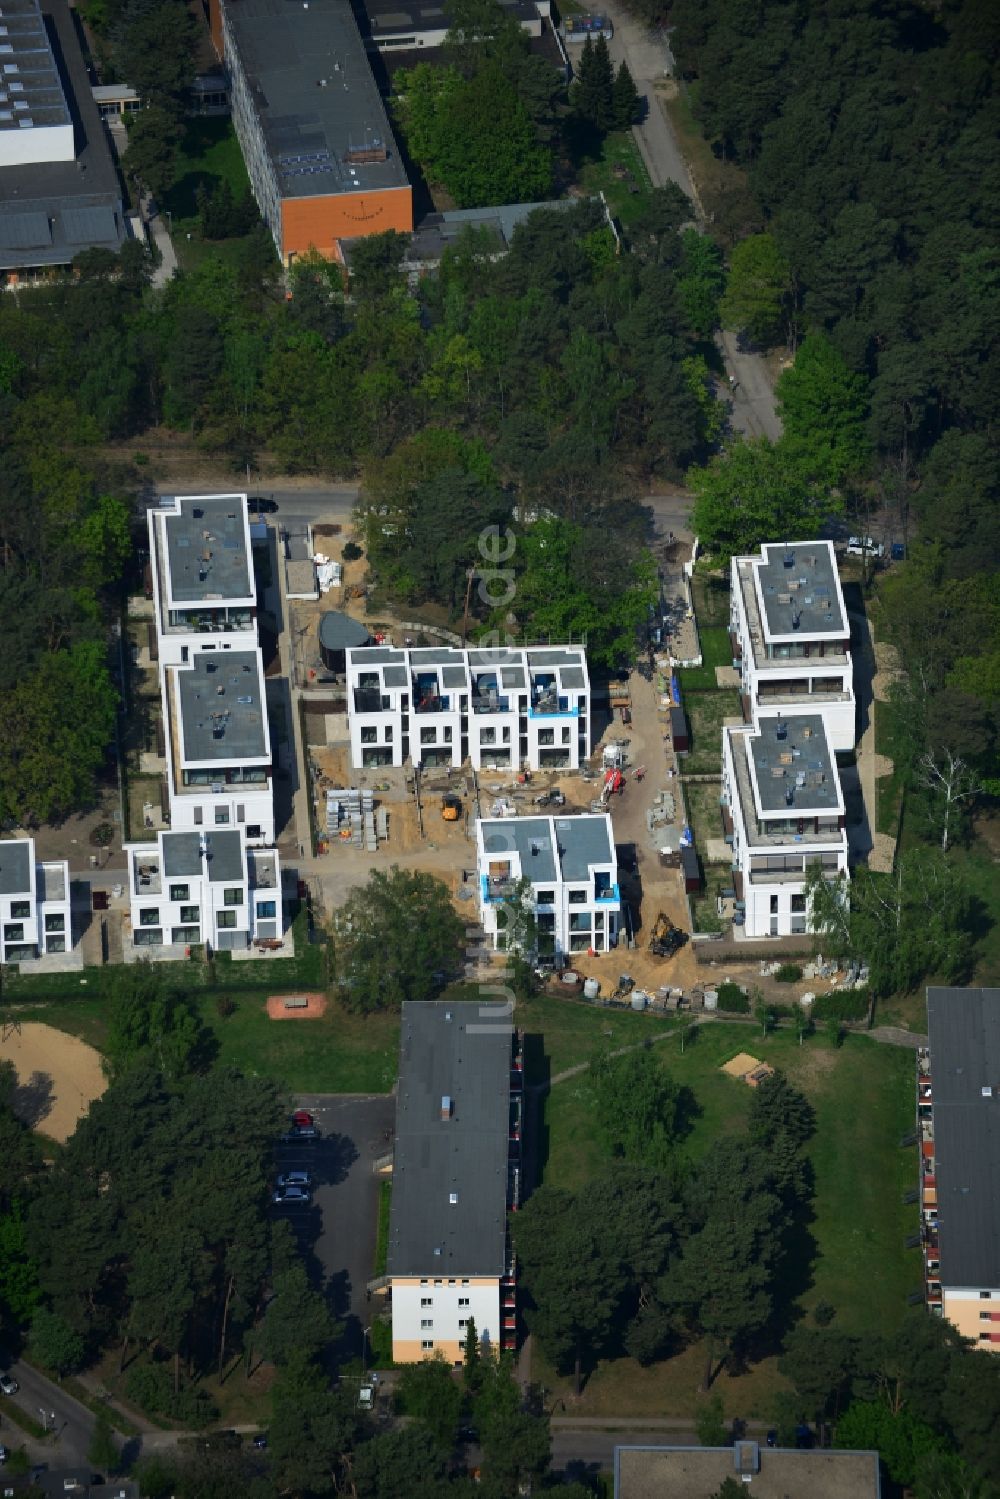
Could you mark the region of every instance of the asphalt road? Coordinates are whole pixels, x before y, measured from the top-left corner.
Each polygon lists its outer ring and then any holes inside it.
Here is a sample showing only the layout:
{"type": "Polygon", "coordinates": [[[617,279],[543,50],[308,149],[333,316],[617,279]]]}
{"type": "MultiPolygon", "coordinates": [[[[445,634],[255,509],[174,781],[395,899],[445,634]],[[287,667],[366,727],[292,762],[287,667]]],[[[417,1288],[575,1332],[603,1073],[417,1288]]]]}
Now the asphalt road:
{"type": "Polygon", "coordinates": [[[280,1148],[278,1170],[307,1169],[314,1177],[313,1202],[307,1211],[290,1210],[288,1214],[313,1274],[326,1289],[336,1316],[345,1323],[344,1350],[347,1357],[362,1355],[362,1331],[371,1318],[365,1292],[366,1282],[372,1277],[377,1223],[379,1179],[372,1170],[374,1160],[390,1148],[395,1119],[395,1095],[314,1095],[298,1098],[297,1105],[312,1112],[323,1137],[317,1144],[280,1148]]]}
{"type": "Polygon", "coordinates": [[[9,1448],[24,1447],[32,1463],[49,1468],[85,1466],[94,1424],[94,1416],[58,1385],[22,1361],[16,1361],[7,1366],[20,1385],[18,1393],[10,1398],[29,1416],[40,1424],[44,1422],[55,1434],[41,1442],[25,1433],[8,1419],[0,1424],[0,1439],[9,1448]]]}

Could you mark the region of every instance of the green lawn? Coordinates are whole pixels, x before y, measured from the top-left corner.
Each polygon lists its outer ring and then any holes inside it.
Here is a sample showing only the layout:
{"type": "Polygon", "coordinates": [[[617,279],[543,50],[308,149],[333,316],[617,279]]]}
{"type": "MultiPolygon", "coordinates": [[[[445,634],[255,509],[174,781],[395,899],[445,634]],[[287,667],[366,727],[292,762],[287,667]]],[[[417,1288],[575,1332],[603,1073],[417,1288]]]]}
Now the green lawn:
{"type": "Polygon", "coordinates": [[[224,182],[228,183],[236,200],[250,191],[250,184],[243,158],[231,120],[227,117],[197,117],[187,120],[185,135],[178,153],[175,180],[164,197],[163,206],[171,212],[175,228],[188,229],[197,224],[198,216],[196,195],[199,188],[204,187],[210,191],[224,182]]]}
{"type": "Polygon", "coordinates": [[[699,634],[703,663],[700,667],[682,669],[677,672],[683,694],[700,690],[715,690],[717,686],[716,666],[732,666],[732,645],[727,627],[719,625],[707,625],[699,628],[699,634]]]}
{"type": "MultiPolygon", "coordinates": [[[[517,1004],[514,1023],[526,1033],[526,1081],[530,1084],[544,1081],[569,1068],[589,1061],[595,1049],[610,1040],[619,1045],[658,1036],[672,1029],[676,1022],[658,1013],[610,1010],[583,1002],[542,995],[517,1004]]],[[[628,967],[623,960],[623,971],[628,967]]]]}
{"type": "Polygon", "coordinates": [[[331,1000],[325,1016],[317,1019],[271,1021],[267,1016],[264,999],[258,994],[231,994],[237,1005],[231,1016],[219,1018],[213,1000],[206,1000],[205,1017],[219,1039],[221,1060],[251,1075],[264,1075],[278,1079],[292,1092],[381,1093],[390,1091],[396,1076],[398,1060],[399,1022],[397,1015],[352,1015],[331,1000]]]}
{"type": "Polygon", "coordinates": [[[722,752],[722,728],[725,719],[732,718],[742,722],[739,694],[734,690],[717,690],[688,692],[682,695],[690,733],[690,752],[680,763],[683,774],[721,774],[722,752]]]}
{"type": "MultiPolygon", "coordinates": [[[[685,782],[682,787],[688,822],[692,829],[699,854],[704,862],[706,855],[706,846],[709,839],[722,839],[724,834],[720,805],[720,783],[709,783],[685,782]]],[[[731,861],[727,855],[726,863],[727,871],[731,861]]]]}
{"type": "MultiPolygon", "coordinates": [[[[804,1309],[826,1300],[837,1309],[836,1325],[847,1331],[893,1327],[904,1313],[907,1294],[919,1285],[920,1266],[918,1252],[904,1250],[904,1239],[916,1226],[915,1208],[903,1205],[901,1196],[913,1183],[916,1167],[913,1149],[900,1149],[899,1140],[913,1122],[913,1054],[852,1034],[839,1050],[817,1035],[800,1047],[790,1027],[780,1029],[763,1039],[757,1027],[714,1022],[701,1028],[682,1056],[673,1037],[655,1050],[672,1075],[692,1089],[701,1112],[683,1149],[687,1159],[696,1160],[721,1136],[742,1129],[750,1105],[750,1090],[719,1071],[721,1064],[743,1049],[780,1067],[804,1090],[816,1109],[817,1127],[810,1149],[816,1184],[812,1230],[818,1249],[811,1285],[801,1299],[804,1309]]],[[[548,1148],[544,1181],[576,1187],[607,1165],[608,1158],[597,1128],[593,1097],[585,1074],[554,1086],[543,1109],[548,1148]]]]}
{"type": "Polygon", "coordinates": [[[579,174],[580,185],[591,196],[603,191],[613,215],[626,230],[648,204],[651,184],[647,171],[631,131],[609,133],[601,142],[599,158],[584,163],[579,174]]]}
{"type": "Polygon", "coordinates": [[[720,626],[727,629],[730,615],[730,590],[728,576],[700,571],[696,569],[691,581],[693,605],[700,628],[720,626]]]}

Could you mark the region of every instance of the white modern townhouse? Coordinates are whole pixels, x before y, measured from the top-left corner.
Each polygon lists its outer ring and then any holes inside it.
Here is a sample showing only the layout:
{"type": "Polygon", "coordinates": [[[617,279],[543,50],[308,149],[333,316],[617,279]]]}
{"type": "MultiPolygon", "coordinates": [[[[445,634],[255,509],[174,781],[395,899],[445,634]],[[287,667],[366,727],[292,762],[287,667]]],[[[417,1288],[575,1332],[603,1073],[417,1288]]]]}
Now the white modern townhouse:
{"type": "Polygon", "coordinates": [[[356,768],[405,764],[458,767],[468,761],[478,770],[578,770],[591,754],[590,686],[584,647],[576,646],[490,650],[450,648],[404,649],[370,646],[346,651],[347,690],[352,764],[356,768]]]}
{"type": "Polygon", "coordinates": [[[821,714],[834,753],[849,753],[855,745],[855,704],[850,647],[850,630],[832,542],[818,541],[763,545],[760,556],[734,557],[731,563],[731,637],[735,664],[740,674],[744,719],[750,723],[802,712],[821,714]]]}
{"type": "Polygon", "coordinates": [[[36,861],[34,840],[29,837],[0,840],[0,963],[19,963],[50,955],[68,953],[73,945],[70,899],[70,879],[67,861],[36,861]]]}
{"type": "Polygon", "coordinates": [[[530,883],[530,903],[536,915],[539,951],[557,956],[610,951],[616,944],[622,915],[616,852],[610,814],[603,813],[564,817],[521,817],[478,820],[476,827],[480,914],[486,937],[497,951],[505,948],[504,903],[523,879],[530,883]]]}
{"type": "Polygon", "coordinates": [[[198,832],[159,831],[155,842],[126,844],[132,944],[126,943],[126,958],[182,956],[184,948],[203,943],[218,951],[245,951],[254,941],[279,939],[283,931],[280,860],[276,849],[249,849],[242,827],[198,832]]]}
{"type": "Polygon", "coordinates": [[[246,495],[236,494],[164,498],[159,506],[148,511],[148,521],[154,609],[160,663],[180,665],[198,650],[254,650],[257,645],[256,611],[257,603],[246,495]]]}
{"type": "Polygon", "coordinates": [[[727,841],[731,841],[736,895],[746,937],[759,938],[806,933],[808,921],[806,882],[808,868],[818,861],[828,879],[848,870],[848,847],[845,826],[845,806],[833,748],[823,716],[818,711],[784,716],[761,716],[756,725],[723,729],[722,809],[727,841]]]}

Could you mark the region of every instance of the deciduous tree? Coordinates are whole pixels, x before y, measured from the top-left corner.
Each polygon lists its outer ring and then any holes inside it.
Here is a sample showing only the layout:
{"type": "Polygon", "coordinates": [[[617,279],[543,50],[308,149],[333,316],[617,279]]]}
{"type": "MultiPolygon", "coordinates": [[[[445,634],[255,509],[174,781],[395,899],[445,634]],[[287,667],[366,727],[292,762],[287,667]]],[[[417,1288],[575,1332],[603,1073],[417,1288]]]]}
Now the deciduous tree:
{"type": "Polygon", "coordinates": [[[402,870],[395,866],[387,872],[375,871],[366,885],[353,891],[338,914],[336,944],[338,983],[345,1003],[352,1009],[367,1011],[399,1007],[404,1000],[430,999],[440,991],[447,976],[453,972],[461,950],[465,927],[452,905],[447,885],[427,873],[402,870]]]}

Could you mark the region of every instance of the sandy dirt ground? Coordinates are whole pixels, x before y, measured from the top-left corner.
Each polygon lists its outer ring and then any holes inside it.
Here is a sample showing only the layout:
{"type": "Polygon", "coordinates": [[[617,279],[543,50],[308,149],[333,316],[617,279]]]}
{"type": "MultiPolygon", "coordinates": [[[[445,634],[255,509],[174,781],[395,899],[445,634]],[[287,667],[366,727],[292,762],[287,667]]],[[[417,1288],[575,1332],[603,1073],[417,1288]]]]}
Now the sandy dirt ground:
{"type": "Polygon", "coordinates": [[[318,1018],[325,1014],[327,1003],[325,994],[312,992],[303,994],[270,996],[267,1000],[267,1012],[270,1019],[275,1020],[298,1019],[311,1019],[318,1018]],[[285,1001],[290,998],[308,1001],[304,1007],[287,1008],[285,1001]]]}
{"type": "Polygon", "coordinates": [[[12,1062],[17,1070],[18,1084],[12,1102],[13,1112],[27,1124],[60,1142],[67,1140],[94,1100],[102,1095],[107,1086],[98,1052],[79,1039],[43,1024],[24,1023],[17,1029],[5,1025],[0,1043],[0,1059],[12,1062]]]}

